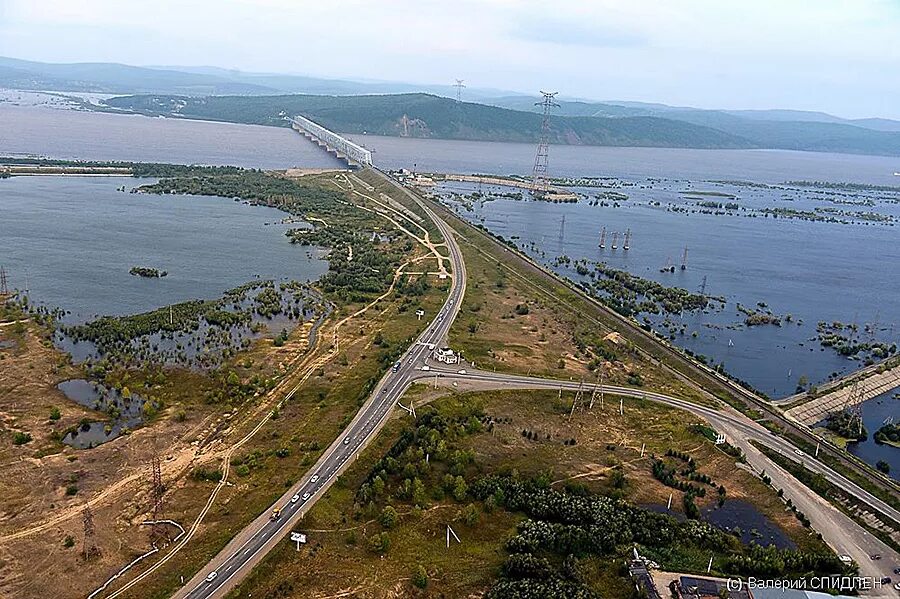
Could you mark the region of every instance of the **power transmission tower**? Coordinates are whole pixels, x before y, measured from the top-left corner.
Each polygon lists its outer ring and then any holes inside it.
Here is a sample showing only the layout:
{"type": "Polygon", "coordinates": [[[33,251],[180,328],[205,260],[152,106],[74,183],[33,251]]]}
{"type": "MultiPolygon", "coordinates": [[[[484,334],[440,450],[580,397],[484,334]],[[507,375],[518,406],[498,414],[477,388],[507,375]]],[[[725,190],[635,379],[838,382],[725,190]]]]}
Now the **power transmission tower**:
{"type": "Polygon", "coordinates": [[[85,561],[101,556],[101,551],[95,541],[95,529],[91,510],[89,505],[86,505],[82,511],[84,537],[82,551],[82,556],[85,561]]]}
{"type": "Polygon", "coordinates": [[[160,518],[164,489],[162,482],[160,458],[155,446],[151,464],[151,491],[152,511],[151,540],[151,545],[157,547],[161,541],[165,541],[166,533],[165,528],[160,522],[160,518]]]}
{"type": "Polygon", "coordinates": [[[544,98],[534,105],[542,107],[542,123],[541,132],[533,169],[531,191],[533,195],[545,195],[549,190],[549,183],[547,177],[549,146],[551,109],[560,106],[554,99],[558,92],[548,92],[540,91],[544,98]]]}
{"type": "Polygon", "coordinates": [[[461,93],[462,89],[466,87],[464,84],[464,80],[460,79],[456,79],[456,83],[455,83],[454,87],[456,87],[456,102],[457,104],[461,103],[461,93]]]}

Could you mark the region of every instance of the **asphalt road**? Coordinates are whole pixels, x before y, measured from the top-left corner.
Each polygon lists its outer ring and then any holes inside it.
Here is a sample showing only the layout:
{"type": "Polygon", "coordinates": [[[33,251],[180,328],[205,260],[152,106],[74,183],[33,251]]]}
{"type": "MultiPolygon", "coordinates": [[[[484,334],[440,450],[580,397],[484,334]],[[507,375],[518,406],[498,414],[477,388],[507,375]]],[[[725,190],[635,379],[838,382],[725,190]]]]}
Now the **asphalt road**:
{"type": "Polygon", "coordinates": [[[368,400],[340,436],[322,455],[307,478],[294,486],[264,513],[240,533],[178,592],[173,597],[194,599],[222,597],[242,580],[266,553],[286,535],[375,435],[407,389],[422,373],[419,369],[435,346],[440,347],[445,343],[450,326],[455,318],[465,291],[466,272],[460,249],[453,238],[449,226],[441,220],[425,205],[421,204],[440,230],[448,249],[451,266],[451,286],[447,299],[429,326],[399,360],[396,366],[383,377],[368,400]],[[282,510],[277,520],[269,518],[275,508],[282,510]]]}
{"type": "MultiPolygon", "coordinates": [[[[580,383],[474,370],[465,366],[447,367],[428,361],[431,346],[443,346],[465,291],[465,268],[460,251],[448,226],[426,206],[421,204],[444,236],[452,267],[451,289],[440,311],[428,327],[402,357],[396,370],[389,371],[379,383],[372,395],[341,435],[323,454],[307,478],[293,487],[264,513],[242,531],[174,596],[192,599],[222,597],[239,583],[264,556],[286,535],[376,434],[404,393],[417,380],[437,376],[455,380],[486,383],[509,389],[577,389],[580,383]],[[270,520],[269,515],[274,508],[281,508],[280,518],[270,520]],[[427,361],[431,370],[420,370],[427,361]]],[[[796,460],[899,522],[900,512],[810,456],[798,455],[795,447],[745,416],[729,408],[717,410],[661,394],[624,387],[605,385],[604,392],[636,398],[644,398],[689,411],[703,417],[715,428],[728,434],[730,440],[739,439],[754,467],[767,469],[776,483],[794,496],[803,498],[799,505],[818,529],[827,528],[830,538],[844,539],[844,545],[832,543],[838,551],[845,551],[860,563],[863,573],[890,575],[890,569],[898,565],[896,554],[834,508],[815,496],[801,484],[750,447],[746,442],[752,439],[796,460]],[[868,563],[868,552],[882,553],[886,559],[868,563]]],[[[584,384],[588,391],[594,385],[584,384]]]]}

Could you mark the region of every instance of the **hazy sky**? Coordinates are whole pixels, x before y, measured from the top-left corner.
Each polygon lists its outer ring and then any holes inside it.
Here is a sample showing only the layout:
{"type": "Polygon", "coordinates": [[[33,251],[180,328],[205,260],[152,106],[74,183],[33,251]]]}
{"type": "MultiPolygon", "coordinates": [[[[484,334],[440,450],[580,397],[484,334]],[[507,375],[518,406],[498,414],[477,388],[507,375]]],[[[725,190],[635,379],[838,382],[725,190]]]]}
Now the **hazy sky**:
{"type": "Polygon", "coordinates": [[[900,119],[900,0],[594,0],[590,1],[440,0],[0,0],[0,55],[54,62],[111,61],[142,65],[211,65],[246,70],[428,83],[450,83],[462,77],[468,85],[531,92],[551,88],[568,97],[646,101],[714,108],[790,108],[827,111],[845,117],[882,116],[900,119]]]}

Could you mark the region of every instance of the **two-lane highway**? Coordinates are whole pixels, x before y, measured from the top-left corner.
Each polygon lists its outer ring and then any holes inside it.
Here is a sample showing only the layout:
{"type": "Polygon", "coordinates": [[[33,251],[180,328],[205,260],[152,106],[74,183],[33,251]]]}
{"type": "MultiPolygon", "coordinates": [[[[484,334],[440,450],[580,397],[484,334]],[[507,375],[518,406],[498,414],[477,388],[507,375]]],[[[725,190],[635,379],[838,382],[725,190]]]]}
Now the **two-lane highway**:
{"type": "Polygon", "coordinates": [[[414,196],[410,195],[434,222],[441,234],[448,250],[451,267],[451,287],[443,306],[428,327],[378,384],[370,397],[344,431],[323,454],[305,479],[293,487],[264,513],[258,517],[240,533],[178,592],[173,596],[193,599],[222,597],[238,583],[287,533],[325,492],[343,471],[372,439],[407,389],[422,374],[419,369],[433,348],[444,344],[450,327],[456,316],[465,291],[466,272],[461,252],[453,237],[450,227],[414,196]],[[277,518],[271,519],[275,509],[281,510],[277,518]]]}

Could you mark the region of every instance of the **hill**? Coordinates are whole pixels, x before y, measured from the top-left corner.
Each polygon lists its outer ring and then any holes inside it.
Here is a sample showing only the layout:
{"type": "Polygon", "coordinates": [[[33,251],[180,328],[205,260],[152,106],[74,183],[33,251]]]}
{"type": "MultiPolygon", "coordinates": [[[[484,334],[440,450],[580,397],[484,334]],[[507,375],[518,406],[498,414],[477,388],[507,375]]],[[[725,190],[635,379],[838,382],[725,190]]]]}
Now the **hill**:
{"type": "MultiPolygon", "coordinates": [[[[347,96],[293,95],[267,96],[224,96],[200,98],[144,95],[113,98],[108,101],[109,106],[148,115],[160,115],[281,126],[287,125],[279,114],[302,114],[333,130],[350,133],[429,138],[518,142],[536,142],[542,120],[539,114],[467,102],[459,103],[447,98],[420,93],[411,94],[347,96]]],[[[754,144],[735,135],[680,121],[648,116],[613,118],[580,116],[554,118],[551,142],[559,144],[711,148],[752,148],[754,144]]]]}

